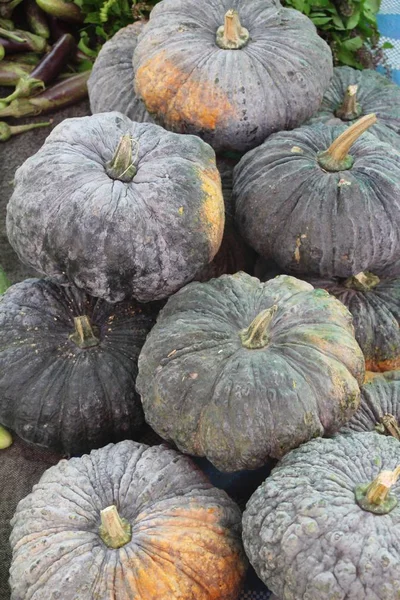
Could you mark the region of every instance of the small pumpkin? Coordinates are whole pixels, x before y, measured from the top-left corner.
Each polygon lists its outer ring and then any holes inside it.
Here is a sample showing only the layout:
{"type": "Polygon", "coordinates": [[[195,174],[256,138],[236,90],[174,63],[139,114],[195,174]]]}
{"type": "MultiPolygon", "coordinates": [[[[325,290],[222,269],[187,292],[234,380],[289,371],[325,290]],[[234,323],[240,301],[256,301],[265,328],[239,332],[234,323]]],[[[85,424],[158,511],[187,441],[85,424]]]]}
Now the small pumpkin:
{"type": "Polygon", "coordinates": [[[378,119],[377,123],[371,126],[370,131],[383,142],[389,143],[400,151],[400,88],[386,77],[373,70],[366,69],[361,71],[347,66],[334,67],[330,86],[325,94],[318,112],[310,119],[309,123],[322,122],[340,122],[349,125],[360,117],[374,112],[378,119]]]}
{"type": "Polygon", "coordinates": [[[91,110],[93,114],[114,111],[118,111],[127,116],[133,121],[142,122],[153,122],[144,105],[137,97],[134,92],[134,75],[132,61],[133,53],[136,47],[138,35],[144,27],[144,22],[138,21],[121,29],[109,40],[103,45],[94,63],[87,85],[91,110]]]}
{"type": "Polygon", "coordinates": [[[245,155],[234,170],[233,198],[235,203],[235,215],[241,235],[265,259],[273,259],[284,271],[299,274],[346,278],[366,270],[379,272],[399,261],[400,245],[400,153],[365,131],[376,121],[375,115],[367,115],[348,128],[319,124],[273,135],[261,146],[245,155]]]}
{"type": "Polygon", "coordinates": [[[364,379],[364,359],[354,337],[350,313],[342,304],[323,290],[316,290],[309,284],[288,276],[281,276],[264,284],[245,273],[223,276],[205,283],[191,283],[170,298],[161,312],[140,353],[137,387],[142,399],[146,421],[164,440],[173,441],[182,452],[198,456],[205,456],[221,471],[255,469],[265,464],[270,457],[279,458],[292,448],[315,436],[337,431],[354,413],[359,403],[359,385],[364,379]]]}
{"type": "Polygon", "coordinates": [[[392,600],[400,595],[399,547],[397,543],[400,533],[400,482],[396,480],[400,474],[400,448],[398,440],[373,433],[356,433],[346,436],[337,436],[333,439],[315,439],[288,453],[249,500],[243,516],[243,539],[246,552],[257,573],[279,600],[311,600],[366,599],[392,600]]]}
{"type": "Polygon", "coordinates": [[[71,282],[92,295],[115,303],[131,296],[142,302],[165,298],[192,279],[197,271],[212,260],[220,247],[224,225],[224,207],[220,178],[215,162],[215,152],[198,137],[173,134],[156,125],[135,123],[116,111],[91,116],[65,120],[55,127],[40,150],[16,171],[14,192],[7,206],[7,233],[11,244],[23,262],[63,283],[71,282]]]}
{"type": "Polygon", "coordinates": [[[200,2],[196,0],[162,0],[152,10],[149,22],[140,35],[133,59],[136,92],[143,100],[148,111],[165,127],[177,132],[198,134],[218,151],[227,150],[245,151],[258,145],[273,132],[298,126],[316,111],[329,84],[333,70],[331,49],[319,36],[312,21],[296,10],[283,8],[277,0],[227,0],[200,2]]]}
{"type": "Polygon", "coordinates": [[[400,371],[390,371],[383,373],[367,372],[364,384],[361,389],[361,402],[358,409],[351,419],[340,431],[340,433],[349,433],[356,432],[375,431],[382,434],[392,436],[400,441],[400,371]]]}
{"type": "Polygon", "coordinates": [[[129,440],[91,452],[89,456],[63,461],[45,472],[31,494],[19,503],[12,521],[11,545],[13,556],[10,572],[11,600],[60,597],[64,600],[105,600],[111,598],[122,600],[178,600],[193,598],[200,600],[234,600],[238,597],[247,565],[241,544],[241,512],[226,493],[213,487],[190,459],[164,446],[149,447],[129,440]]]}
{"type": "Polygon", "coordinates": [[[159,308],[158,304],[141,305],[134,301],[114,305],[87,295],[73,286],[61,286],[50,280],[30,279],[10,287],[0,299],[0,423],[13,430],[24,440],[68,454],[79,454],[89,449],[136,435],[143,422],[143,414],[140,401],[135,389],[138,355],[147,334],[154,323],[159,308]]]}

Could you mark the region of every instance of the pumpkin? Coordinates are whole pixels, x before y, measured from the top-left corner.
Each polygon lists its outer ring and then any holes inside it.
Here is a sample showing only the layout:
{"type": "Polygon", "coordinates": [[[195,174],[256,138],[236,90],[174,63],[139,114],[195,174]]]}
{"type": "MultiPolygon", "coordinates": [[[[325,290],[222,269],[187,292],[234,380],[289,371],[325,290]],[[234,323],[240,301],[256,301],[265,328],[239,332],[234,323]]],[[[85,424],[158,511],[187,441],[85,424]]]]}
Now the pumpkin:
{"type": "Polygon", "coordinates": [[[109,40],[103,45],[94,63],[87,85],[91,110],[93,114],[114,111],[118,111],[127,116],[133,121],[142,122],[153,122],[141,101],[136,97],[133,87],[134,75],[132,61],[133,53],[137,44],[137,38],[143,27],[144,23],[139,21],[121,29],[109,40]]]}
{"type": "Polygon", "coordinates": [[[319,124],[273,135],[260,147],[247,153],[235,168],[233,195],[236,221],[243,238],[264,258],[274,260],[283,270],[291,273],[346,278],[366,270],[379,271],[397,261],[400,253],[400,153],[370,134],[361,135],[377,118],[373,115],[367,115],[348,128],[319,124]]]}
{"type": "Polygon", "coordinates": [[[140,400],[135,389],[138,355],[147,334],[154,322],[159,308],[158,304],[141,305],[134,301],[120,303],[116,305],[88,296],[74,286],[61,286],[50,280],[30,279],[10,287],[0,299],[0,423],[13,430],[24,440],[68,454],[78,454],[95,447],[134,436],[144,422],[140,400]]]}
{"type": "Polygon", "coordinates": [[[372,431],[387,435],[391,435],[400,441],[400,371],[389,371],[384,373],[367,372],[364,384],[361,389],[361,402],[358,409],[351,419],[340,431],[340,433],[346,433],[372,431]]]}
{"type": "Polygon", "coordinates": [[[354,413],[359,403],[359,386],[364,376],[364,361],[361,351],[354,338],[350,313],[341,303],[322,290],[316,290],[309,284],[288,276],[281,276],[262,285],[259,280],[241,272],[234,275],[225,275],[205,283],[191,283],[170,298],[161,312],[140,353],[137,383],[147,422],[164,440],[173,441],[181,451],[197,456],[205,456],[221,471],[255,469],[265,464],[270,457],[279,458],[292,448],[315,436],[337,431],[354,413]]]}
{"type": "Polygon", "coordinates": [[[324,96],[321,106],[315,116],[310,119],[310,123],[320,122],[341,122],[348,125],[364,115],[375,113],[379,121],[370,128],[370,132],[384,142],[389,143],[400,151],[400,88],[386,77],[373,70],[359,70],[346,66],[334,67],[332,81],[324,96]]]}
{"type": "Polygon", "coordinates": [[[369,599],[392,600],[400,595],[399,547],[397,541],[400,534],[400,482],[396,482],[400,472],[400,446],[397,440],[372,433],[356,433],[331,439],[314,439],[288,454],[249,500],[243,516],[243,539],[246,552],[257,573],[279,600],[365,600],[369,599]]]}
{"type": "Polygon", "coordinates": [[[135,91],[144,102],[148,111],[166,128],[177,132],[198,134],[218,151],[232,150],[246,151],[257,146],[273,132],[298,126],[307,119],[318,109],[333,73],[331,49],[318,35],[312,21],[296,10],[283,8],[277,0],[226,0],[202,2],[195,0],[164,0],[155,6],[151,13],[149,22],[140,35],[133,59],[135,78],[135,91]]]}
{"type": "Polygon", "coordinates": [[[115,303],[131,296],[142,302],[157,300],[168,296],[193,278],[198,270],[213,259],[221,244],[224,225],[224,206],[219,173],[216,167],[214,151],[198,137],[173,134],[156,125],[134,123],[117,111],[85,117],[65,120],[55,127],[40,150],[16,171],[14,192],[7,207],[7,231],[10,242],[23,262],[63,283],[71,282],[92,295],[115,303]]]}
{"type": "Polygon", "coordinates": [[[82,457],[64,461],[46,471],[30,495],[20,502],[12,521],[11,544],[13,555],[10,573],[11,599],[61,598],[65,600],[107,600],[111,598],[123,600],[179,600],[195,598],[199,600],[233,600],[237,598],[246,568],[241,541],[241,512],[226,493],[213,487],[190,459],[164,446],[149,447],[129,440],[115,445],[111,444],[82,457]]]}

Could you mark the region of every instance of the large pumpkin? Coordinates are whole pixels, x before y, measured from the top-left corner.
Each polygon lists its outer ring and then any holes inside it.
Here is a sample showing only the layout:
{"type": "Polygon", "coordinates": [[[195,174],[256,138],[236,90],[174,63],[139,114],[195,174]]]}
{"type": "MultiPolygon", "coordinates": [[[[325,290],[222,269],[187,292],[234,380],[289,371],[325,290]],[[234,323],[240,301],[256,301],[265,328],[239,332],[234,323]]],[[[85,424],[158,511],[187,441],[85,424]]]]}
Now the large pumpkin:
{"type": "Polygon", "coordinates": [[[137,22],[121,29],[108,41],[103,45],[95,61],[87,84],[91,110],[93,114],[114,111],[118,111],[128,116],[131,120],[139,122],[153,122],[142,102],[138,99],[134,91],[134,74],[132,62],[133,54],[137,44],[137,38],[143,27],[143,22],[137,22]]]}
{"type": "Polygon", "coordinates": [[[310,119],[310,123],[319,122],[332,122],[336,120],[344,124],[349,125],[360,117],[371,113],[375,113],[379,121],[370,128],[370,132],[384,142],[389,143],[400,151],[400,88],[386,77],[372,70],[359,70],[346,66],[334,67],[333,77],[330,86],[325,94],[319,111],[310,119]]]}
{"type": "Polygon", "coordinates": [[[243,518],[243,539],[246,552],[257,573],[280,600],[393,600],[400,597],[400,550],[398,542],[400,534],[400,482],[396,482],[400,472],[400,445],[397,440],[372,433],[360,433],[334,438],[313,440],[288,454],[249,500],[243,518]]]}
{"type": "Polygon", "coordinates": [[[114,305],[88,296],[73,286],[61,286],[49,280],[32,279],[13,285],[0,299],[0,423],[14,430],[25,440],[69,454],[78,454],[89,449],[136,435],[143,422],[141,403],[135,389],[138,355],[147,334],[155,321],[159,306],[152,304],[141,305],[134,301],[114,305]]]}
{"type": "Polygon", "coordinates": [[[10,570],[11,600],[32,599],[95,600],[234,600],[238,597],[246,566],[241,540],[241,512],[226,493],[213,487],[191,460],[164,446],[149,447],[129,440],[93,452],[89,455],[61,462],[45,472],[31,494],[19,503],[12,524],[13,528],[10,540],[13,551],[12,565],[10,570]]]}
{"type": "Polygon", "coordinates": [[[387,435],[391,435],[400,441],[400,370],[380,373],[367,372],[365,381],[361,389],[361,402],[358,409],[351,419],[340,431],[340,433],[347,433],[369,431],[375,431],[387,435]]]}
{"type": "Polygon", "coordinates": [[[117,112],[63,120],[51,133],[42,148],[18,169],[15,176],[15,188],[7,209],[7,233],[13,247],[24,262],[63,283],[70,281],[92,295],[115,303],[133,295],[137,300],[146,302],[166,297],[192,279],[197,271],[213,259],[220,246],[224,225],[224,207],[220,178],[215,162],[215,152],[198,137],[173,134],[151,123],[138,124],[117,112]]]}
{"type": "Polygon", "coordinates": [[[314,436],[335,431],[351,417],[359,404],[359,386],[364,376],[364,359],[354,337],[350,313],[340,302],[322,290],[316,290],[309,284],[288,276],[281,276],[264,284],[244,273],[224,275],[207,283],[191,283],[169,299],[147,339],[140,354],[137,387],[142,399],[146,420],[163,439],[173,441],[182,452],[207,457],[219,470],[228,471],[256,468],[266,463],[269,457],[279,458],[289,450],[314,436]]]}
{"type": "Polygon", "coordinates": [[[367,132],[360,136],[377,119],[372,115],[367,115],[349,127],[318,124],[291,131],[274,134],[262,145],[246,154],[235,169],[233,193],[236,219],[241,233],[247,242],[262,256],[275,260],[284,271],[298,274],[347,277],[365,270],[380,271],[399,261],[400,249],[400,153],[367,132]]]}
{"type": "Polygon", "coordinates": [[[273,132],[298,126],[312,115],[318,108],[333,73],[331,49],[318,35],[312,21],[295,10],[283,8],[277,0],[206,0],[162,0],[152,11],[149,23],[141,34],[134,54],[135,90],[144,101],[149,112],[167,128],[175,131],[200,135],[217,150],[232,150],[245,151],[258,145],[273,132]]]}

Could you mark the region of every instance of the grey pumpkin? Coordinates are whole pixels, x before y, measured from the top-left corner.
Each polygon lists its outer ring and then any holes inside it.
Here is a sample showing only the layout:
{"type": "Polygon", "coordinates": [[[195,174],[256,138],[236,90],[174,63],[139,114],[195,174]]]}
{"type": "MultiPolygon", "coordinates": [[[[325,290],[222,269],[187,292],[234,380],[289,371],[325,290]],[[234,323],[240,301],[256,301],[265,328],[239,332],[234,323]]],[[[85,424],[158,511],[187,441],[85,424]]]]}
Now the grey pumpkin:
{"type": "Polygon", "coordinates": [[[366,69],[361,71],[347,66],[334,67],[332,81],[325,94],[318,112],[310,119],[309,124],[317,122],[340,123],[349,125],[360,117],[374,112],[378,118],[378,122],[370,127],[370,132],[383,142],[389,143],[400,152],[400,87],[393,83],[387,78],[375,71],[366,69]]]}
{"type": "Polygon", "coordinates": [[[153,7],[148,24],[141,34],[134,54],[135,90],[145,103],[148,111],[165,127],[178,132],[199,134],[218,151],[227,150],[245,151],[258,145],[273,132],[298,126],[310,117],[318,108],[332,76],[332,55],[329,46],[319,37],[311,20],[295,10],[283,8],[277,0],[209,0],[205,3],[197,0],[164,0],[153,7]]]}
{"type": "Polygon", "coordinates": [[[41,599],[84,600],[180,600],[192,598],[199,600],[237,600],[247,565],[241,541],[241,512],[224,491],[214,488],[190,459],[164,446],[149,447],[128,440],[115,445],[111,444],[82,457],[62,461],[45,472],[31,494],[19,503],[12,521],[11,544],[13,555],[10,572],[11,600],[37,600],[41,599]]]}
{"type": "Polygon", "coordinates": [[[191,283],[168,299],[145,343],[139,356],[139,372],[136,384],[142,400],[146,421],[165,440],[174,442],[181,451],[198,456],[206,456],[219,470],[228,471],[259,468],[271,458],[279,458],[288,451],[314,436],[336,431],[354,414],[359,402],[359,387],[364,377],[364,358],[355,340],[350,313],[341,303],[323,290],[316,290],[309,284],[288,276],[281,276],[262,285],[259,280],[244,273],[223,276],[205,283],[191,283]]]}
{"type": "Polygon", "coordinates": [[[144,105],[137,97],[134,91],[133,53],[137,44],[137,38],[144,26],[144,22],[137,22],[121,29],[109,40],[103,45],[94,63],[87,85],[91,110],[93,114],[114,111],[118,111],[127,116],[133,121],[142,122],[153,122],[144,105]]]}
{"type": "Polygon", "coordinates": [[[197,137],[180,135],[168,132],[154,124],[133,122],[121,113],[111,112],[86,117],[64,120],[49,135],[41,149],[16,171],[14,192],[7,206],[7,233],[11,244],[23,262],[63,283],[70,281],[90,294],[115,303],[131,296],[143,302],[165,298],[192,279],[197,271],[212,260],[220,247],[224,225],[224,206],[220,178],[213,149],[197,137]]]}
{"type": "Polygon", "coordinates": [[[243,539],[246,552],[258,575],[280,600],[367,600],[374,598],[381,600],[392,600],[400,595],[400,552],[398,542],[400,534],[400,483],[396,481],[400,473],[400,445],[397,440],[372,433],[355,433],[331,439],[316,439],[287,454],[266,480],[250,498],[243,516],[243,539]]]}

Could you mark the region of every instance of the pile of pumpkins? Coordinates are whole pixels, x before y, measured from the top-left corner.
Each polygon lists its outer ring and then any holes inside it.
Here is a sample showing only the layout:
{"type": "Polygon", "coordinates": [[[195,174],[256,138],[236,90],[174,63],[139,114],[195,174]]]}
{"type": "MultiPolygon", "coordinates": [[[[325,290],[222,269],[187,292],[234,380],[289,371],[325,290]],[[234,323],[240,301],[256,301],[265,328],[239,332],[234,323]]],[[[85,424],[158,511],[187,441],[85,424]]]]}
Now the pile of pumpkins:
{"type": "Polygon", "coordinates": [[[149,23],[135,23],[118,32],[101,50],[88,83],[92,116],[65,120],[52,131],[42,148],[18,169],[6,216],[9,240],[23,262],[47,276],[12,285],[0,299],[0,422],[29,442],[69,457],[47,470],[33,490],[17,507],[10,540],[13,552],[10,580],[13,600],[133,600],[233,600],[239,597],[248,561],[278,600],[391,600],[399,596],[400,465],[400,89],[375,72],[332,67],[331,51],[308,18],[274,0],[162,0],[152,11],[149,23]],[[255,470],[273,460],[280,462],[248,501],[244,515],[229,495],[214,486],[187,455],[206,458],[221,472],[255,470]],[[136,441],[145,420],[167,444],[151,447],[136,441]]]}

